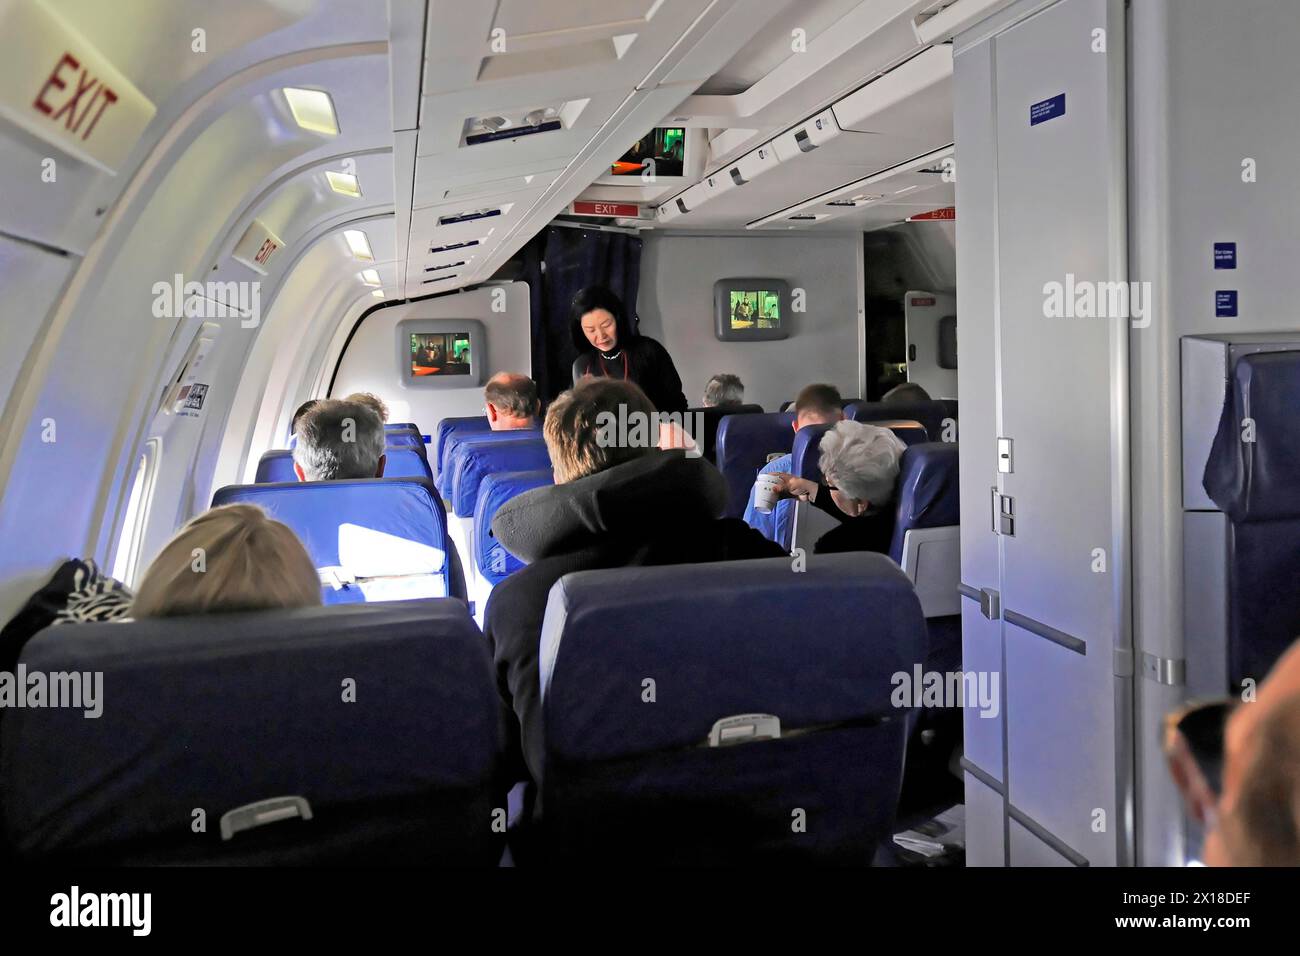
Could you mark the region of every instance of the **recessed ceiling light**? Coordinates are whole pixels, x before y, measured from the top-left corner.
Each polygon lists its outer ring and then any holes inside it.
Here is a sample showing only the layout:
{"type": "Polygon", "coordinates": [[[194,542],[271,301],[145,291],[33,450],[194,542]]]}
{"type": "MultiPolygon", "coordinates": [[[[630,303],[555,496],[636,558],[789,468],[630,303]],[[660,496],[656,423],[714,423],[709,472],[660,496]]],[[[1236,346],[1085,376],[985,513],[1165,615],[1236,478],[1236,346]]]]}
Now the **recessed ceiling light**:
{"type": "Polygon", "coordinates": [[[382,289],[377,289],[371,292],[371,296],[378,298],[383,298],[385,294],[382,289]]]}
{"type": "Polygon", "coordinates": [[[283,92],[296,122],[302,129],[327,135],[337,135],[339,131],[336,115],[331,97],[327,92],[319,90],[292,88],[284,88],[283,92]]]}
{"type": "Polygon", "coordinates": [[[374,255],[366,234],[359,230],[346,230],[343,235],[354,257],[364,261],[374,261],[374,255]]]}
{"type": "Polygon", "coordinates": [[[332,190],[340,194],[359,199],[362,195],[358,178],[351,174],[332,171],[326,171],[325,175],[332,190]]]}
{"type": "Polygon", "coordinates": [[[376,286],[381,286],[381,279],[376,269],[366,269],[360,273],[360,276],[367,285],[376,286]]]}

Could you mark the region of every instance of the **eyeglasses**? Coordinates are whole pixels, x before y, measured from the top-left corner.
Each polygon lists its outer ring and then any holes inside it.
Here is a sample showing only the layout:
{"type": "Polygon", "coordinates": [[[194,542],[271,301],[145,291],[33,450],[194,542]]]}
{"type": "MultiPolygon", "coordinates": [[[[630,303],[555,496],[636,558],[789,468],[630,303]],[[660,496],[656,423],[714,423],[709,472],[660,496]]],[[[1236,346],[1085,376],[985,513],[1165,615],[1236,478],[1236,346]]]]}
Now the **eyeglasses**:
{"type": "Polygon", "coordinates": [[[1174,778],[1187,803],[1189,815],[1204,824],[1213,816],[1214,808],[1222,791],[1225,733],[1228,720],[1240,701],[1229,699],[1193,702],[1167,715],[1165,719],[1165,751],[1174,778]]]}

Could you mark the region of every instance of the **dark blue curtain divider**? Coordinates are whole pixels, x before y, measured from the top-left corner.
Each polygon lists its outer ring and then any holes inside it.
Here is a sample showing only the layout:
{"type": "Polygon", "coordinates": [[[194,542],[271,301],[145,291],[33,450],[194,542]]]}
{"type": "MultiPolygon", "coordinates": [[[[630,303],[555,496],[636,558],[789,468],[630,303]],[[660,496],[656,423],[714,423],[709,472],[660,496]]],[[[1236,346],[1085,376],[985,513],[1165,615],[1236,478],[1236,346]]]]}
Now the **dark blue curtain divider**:
{"type": "Polygon", "coordinates": [[[572,385],[572,365],[577,356],[569,332],[569,310],[572,300],[581,289],[589,285],[606,285],[626,303],[634,325],[638,322],[635,310],[638,290],[642,243],[640,237],[631,234],[574,228],[549,226],[530,241],[523,251],[523,278],[530,288],[532,373],[543,401],[548,402],[572,385]]]}

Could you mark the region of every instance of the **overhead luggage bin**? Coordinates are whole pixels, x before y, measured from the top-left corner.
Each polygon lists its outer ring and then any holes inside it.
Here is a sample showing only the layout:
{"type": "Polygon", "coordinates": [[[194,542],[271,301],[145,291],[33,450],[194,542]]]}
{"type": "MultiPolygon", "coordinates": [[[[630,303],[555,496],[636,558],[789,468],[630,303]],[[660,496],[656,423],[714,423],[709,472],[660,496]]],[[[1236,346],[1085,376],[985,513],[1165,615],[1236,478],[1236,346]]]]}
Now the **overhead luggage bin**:
{"type": "Polygon", "coordinates": [[[943,45],[929,48],[837,102],[831,109],[839,128],[846,131],[879,133],[889,132],[912,137],[931,135],[932,131],[917,125],[919,118],[930,116],[947,128],[947,138],[943,139],[941,129],[934,130],[944,142],[951,142],[951,112],[922,108],[926,100],[937,97],[950,102],[953,62],[951,46],[943,45]]]}
{"type": "Polygon", "coordinates": [[[835,117],[832,107],[817,114],[773,140],[772,145],[780,162],[785,162],[804,154],[809,153],[829,142],[841,133],[841,128],[835,117]]]}

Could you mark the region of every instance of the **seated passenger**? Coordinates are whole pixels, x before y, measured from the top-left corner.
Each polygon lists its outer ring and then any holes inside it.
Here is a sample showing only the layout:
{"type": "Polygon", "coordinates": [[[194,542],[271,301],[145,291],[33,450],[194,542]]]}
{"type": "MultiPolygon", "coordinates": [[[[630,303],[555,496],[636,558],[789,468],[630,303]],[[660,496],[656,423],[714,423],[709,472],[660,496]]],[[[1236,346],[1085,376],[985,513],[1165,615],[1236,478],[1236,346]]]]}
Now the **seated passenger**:
{"type": "Polygon", "coordinates": [[[295,434],[298,423],[303,416],[314,407],[319,404],[319,400],[314,399],[310,399],[299,406],[292,416],[291,420],[290,435],[295,434]]]}
{"type": "Polygon", "coordinates": [[[712,376],[706,384],[703,397],[703,407],[716,407],[739,406],[744,404],[744,386],[742,381],[738,376],[728,373],[720,373],[712,376]]]}
{"type": "Polygon", "coordinates": [[[654,448],[654,429],[635,431],[637,421],[653,420],[656,410],[639,386],[623,380],[599,377],[585,379],[556,399],[546,414],[543,430],[557,484],[528,491],[503,505],[492,523],[492,533],[507,550],[529,564],[496,585],[486,606],[484,630],[495,661],[499,691],[516,718],[509,721],[512,753],[521,754],[534,781],[541,777],[543,749],[538,652],[543,617],[552,585],[569,572],[637,565],[656,565],[780,556],[782,550],[736,519],[718,519],[726,502],[727,484],[715,467],[702,458],[654,448]],[[629,424],[626,435],[612,434],[608,424],[614,420],[629,424]]]}
{"type": "Polygon", "coordinates": [[[781,474],[783,485],[778,493],[807,501],[834,517],[841,524],[819,537],[814,547],[814,553],[831,553],[855,551],[889,552],[895,521],[894,509],[889,506],[893,499],[899,472],[899,462],[907,446],[887,428],[847,420],[839,422],[821,438],[819,465],[824,477],[821,484],[789,474],[781,474]]]}
{"type": "Polygon", "coordinates": [[[365,392],[358,392],[346,396],[343,401],[366,405],[374,410],[380,419],[381,423],[387,423],[389,416],[389,410],[385,402],[373,393],[365,392]]]}
{"type": "Polygon", "coordinates": [[[916,383],[906,382],[889,389],[882,397],[881,404],[899,404],[932,401],[931,396],[923,387],[916,383]]]}
{"type": "Polygon", "coordinates": [[[296,443],[293,451],[294,469],[300,481],[320,481],[382,477],[385,461],[386,438],[382,421],[371,405],[339,400],[323,400],[300,418],[296,432],[296,443]]]}
{"type": "Polygon", "coordinates": [[[1258,687],[1254,701],[1232,700],[1192,706],[1173,716],[1166,734],[1166,748],[1174,778],[1183,794],[1190,816],[1207,827],[1202,861],[1211,866],[1300,866],[1300,644],[1299,640],[1288,649],[1258,687]]]}
{"type": "Polygon", "coordinates": [[[484,390],[486,412],[491,430],[513,430],[536,427],[540,405],[536,383],[529,377],[518,373],[500,372],[490,378],[484,390]]]}
{"type": "Polygon", "coordinates": [[[321,584],[313,562],[292,530],[253,505],[239,504],[214,508],[192,519],[167,544],[145,572],[130,610],[134,618],[164,617],[193,614],[316,606],[321,604],[321,584]]]}
{"type": "MultiPolygon", "coordinates": [[[[831,424],[843,419],[842,399],[838,390],[830,384],[812,384],[802,389],[796,398],[793,408],[795,416],[792,428],[795,432],[809,424],[831,424]]],[[[759,512],[755,506],[755,489],[752,487],[743,520],[770,540],[778,542],[789,541],[794,509],[793,502],[787,499],[779,502],[770,512],[759,512]]],[[[759,474],[790,473],[793,467],[792,453],[785,453],[774,458],[759,470],[759,474]]]]}

